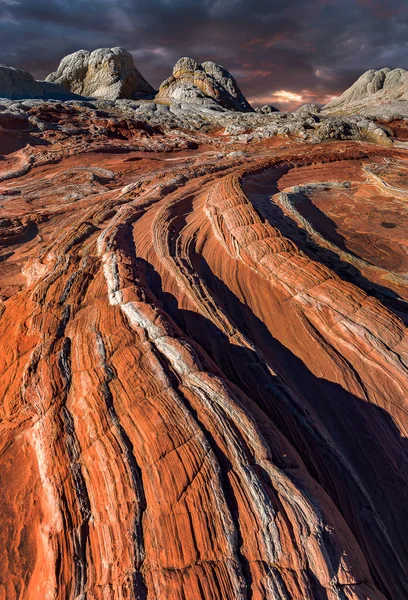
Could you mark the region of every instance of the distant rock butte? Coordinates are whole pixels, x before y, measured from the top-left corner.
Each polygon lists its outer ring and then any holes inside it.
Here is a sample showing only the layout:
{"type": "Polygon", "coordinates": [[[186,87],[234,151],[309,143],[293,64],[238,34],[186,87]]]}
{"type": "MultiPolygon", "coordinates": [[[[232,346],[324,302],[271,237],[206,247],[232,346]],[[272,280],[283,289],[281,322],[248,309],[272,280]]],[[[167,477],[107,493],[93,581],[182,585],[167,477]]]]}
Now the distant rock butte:
{"type": "Polygon", "coordinates": [[[218,106],[227,109],[246,112],[253,112],[252,108],[241,92],[234,78],[223,66],[211,61],[207,61],[200,64],[193,59],[186,57],[179,60],[174,67],[172,75],[161,84],[157,97],[158,100],[166,100],[171,102],[200,104],[209,108],[218,106]]]}
{"type": "Polygon", "coordinates": [[[123,99],[135,99],[154,95],[155,91],[151,85],[147,82],[135,66],[131,54],[123,48],[117,47],[113,48],[101,48],[90,52],[86,50],[80,50],[63,58],[56,72],[54,72],[47,76],[46,81],[58,83],[72,92],[93,98],[102,98],[110,100],[123,99]]]}
{"type": "Polygon", "coordinates": [[[338,112],[373,112],[377,111],[379,113],[392,110],[396,113],[408,114],[408,73],[405,69],[399,68],[392,70],[388,68],[377,70],[371,69],[362,74],[356,82],[341,95],[330,102],[323,107],[323,111],[338,112]]]}
{"type": "Polygon", "coordinates": [[[0,65],[0,98],[17,99],[45,99],[68,100],[80,97],[59,85],[54,83],[40,81],[36,81],[30,73],[24,70],[2,65],[0,65]]]}

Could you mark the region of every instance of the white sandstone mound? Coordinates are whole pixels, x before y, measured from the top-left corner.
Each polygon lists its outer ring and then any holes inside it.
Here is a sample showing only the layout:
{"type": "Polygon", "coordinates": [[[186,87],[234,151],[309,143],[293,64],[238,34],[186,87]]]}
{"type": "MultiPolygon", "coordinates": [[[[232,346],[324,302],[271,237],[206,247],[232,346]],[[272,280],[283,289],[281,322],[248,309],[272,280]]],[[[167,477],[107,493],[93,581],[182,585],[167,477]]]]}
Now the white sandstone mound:
{"type": "Polygon", "coordinates": [[[399,68],[392,70],[388,68],[384,68],[379,70],[372,69],[366,72],[349,88],[342,94],[324,106],[323,111],[333,113],[339,112],[372,114],[385,115],[393,113],[404,115],[408,115],[408,73],[405,69],[399,68]]]}
{"type": "Polygon", "coordinates": [[[241,92],[233,76],[222,66],[211,61],[207,61],[200,64],[191,58],[185,57],[179,60],[174,67],[172,75],[161,84],[157,97],[158,100],[180,103],[191,103],[200,105],[210,108],[221,108],[238,111],[252,112],[252,108],[241,92]]]}
{"type": "Polygon", "coordinates": [[[52,99],[61,100],[68,100],[78,98],[78,96],[61,86],[54,83],[40,81],[36,81],[30,73],[24,70],[2,65],[0,65],[0,98],[5,98],[14,100],[23,99],[39,99],[48,100],[52,99]]]}
{"type": "Polygon", "coordinates": [[[144,78],[135,66],[131,54],[124,49],[119,47],[113,48],[101,48],[90,52],[86,50],[80,50],[63,58],[56,72],[52,73],[45,80],[49,82],[56,82],[72,92],[88,97],[111,100],[122,99],[135,99],[152,96],[156,93],[153,88],[144,78]]]}

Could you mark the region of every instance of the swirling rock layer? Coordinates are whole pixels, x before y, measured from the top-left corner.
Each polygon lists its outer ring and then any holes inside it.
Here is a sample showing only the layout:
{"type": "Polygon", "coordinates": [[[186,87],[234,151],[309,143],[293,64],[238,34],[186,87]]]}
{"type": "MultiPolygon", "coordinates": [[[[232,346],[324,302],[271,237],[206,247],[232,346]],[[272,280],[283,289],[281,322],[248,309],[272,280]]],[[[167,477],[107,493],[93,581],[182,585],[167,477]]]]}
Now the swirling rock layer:
{"type": "Polygon", "coordinates": [[[310,144],[290,137],[252,135],[247,122],[245,137],[219,124],[181,127],[172,115],[168,127],[91,107],[27,104],[27,119],[4,115],[8,133],[1,132],[0,191],[0,387],[1,391],[0,458],[1,553],[0,598],[15,599],[163,600],[300,599],[403,600],[407,597],[407,424],[406,247],[408,159],[403,146],[351,140],[310,144]]]}

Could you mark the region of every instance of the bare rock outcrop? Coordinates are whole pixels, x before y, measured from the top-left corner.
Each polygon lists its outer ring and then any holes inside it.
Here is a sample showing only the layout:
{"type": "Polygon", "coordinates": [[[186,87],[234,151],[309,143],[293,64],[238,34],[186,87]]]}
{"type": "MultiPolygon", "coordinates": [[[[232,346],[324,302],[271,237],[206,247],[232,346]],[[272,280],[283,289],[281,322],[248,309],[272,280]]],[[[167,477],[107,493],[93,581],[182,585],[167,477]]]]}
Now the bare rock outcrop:
{"type": "Polygon", "coordinates": [[[247,112],[252,112],[252,108],[241,92],[234,78],[223,66],[211,61],[207,61],[200,64],[193,59],[185,57],[179,60],[174,67],[172,75],[161,84],[157,97],[158,100],[182,103],[193,103],[211,108],[219,107],[231,110],[247,112]]]}
{"type": "Polygon", "coordinates": [[[295,112],[303,114],[304,113],[318,114],[322,111],[321,110],[320,106],[314,103],[306,103],[301,105],[297,108],[295,112]]]}
{"type": "Polygon", "coordinates": [[[0,65],[0,98],[15,99],[42,99],[47,100],[51,99],[62,100],[74,99],[79,97],[63,87],[57,84],[48,82],[38,81],[27,71],[4,65],[0,65]]]}
{"type": "Polygon", "coordinates": [[[46,81],[55,82],[75,93],[94,98],[104,98],[109,100],[124,99],[135,99],[154,95],[154,89],[144,78],[135,66],[131,54],[124,49],[119,47],[113,48],[101,48],[90,52],[86,50],[80,50],[63,58],[56,72],[54,72],[47,76],[46,81]]]}
{"type": "Polygon", "coordinates": [[[261,114],[269,114],[279,112],[279,109],[278,109],[274,106],[270,104],[255,108],[255,111],[261,114]]]}
{"type": "Polygon", "coordinates": [[[392,113],[398,113],[402,115],[408,115],[408,73],[405,69],[399,68],[392,70],[388,68],[377,70],[371,69],[362,74],[358,80],[340,96],[334,99],[323,107],[323,111],[331,113],[338,112],[374,114],[381,116],[386,116],[392,113]]]}

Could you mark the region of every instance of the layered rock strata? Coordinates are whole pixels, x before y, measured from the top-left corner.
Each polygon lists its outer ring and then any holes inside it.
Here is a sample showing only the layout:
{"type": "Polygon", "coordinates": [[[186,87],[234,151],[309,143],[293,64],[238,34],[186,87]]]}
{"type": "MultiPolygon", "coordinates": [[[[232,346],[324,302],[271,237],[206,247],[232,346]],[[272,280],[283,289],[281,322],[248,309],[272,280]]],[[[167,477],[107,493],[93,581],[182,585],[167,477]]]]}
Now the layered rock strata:
{"type": "Polygon", "coordinates": [[[234,115],[203,117],[151,103],[24,103],[1,108],[0,152],[0,417],[1,588],[4,599],[180,600],[184,599],[403,600],[407,597],[407,350],[406,209],[408,161],[400,126],[385,130],[376,123],[305,116],[234,115]],[[353,228],[348,223],[346,205],[353,205],[353,228]]]}

